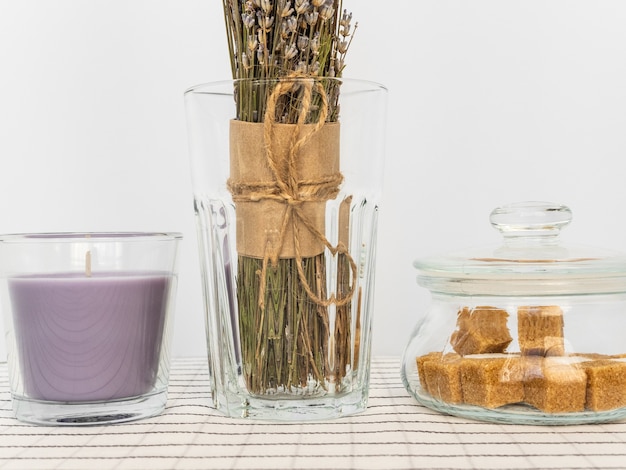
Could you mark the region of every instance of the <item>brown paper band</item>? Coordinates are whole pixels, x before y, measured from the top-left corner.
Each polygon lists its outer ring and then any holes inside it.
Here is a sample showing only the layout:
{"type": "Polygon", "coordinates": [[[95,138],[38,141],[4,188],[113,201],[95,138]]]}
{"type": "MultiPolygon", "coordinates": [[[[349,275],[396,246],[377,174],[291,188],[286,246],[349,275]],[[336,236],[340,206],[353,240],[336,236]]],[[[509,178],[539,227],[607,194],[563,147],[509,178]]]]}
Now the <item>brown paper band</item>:
{"type": "Polygon", "coordinates": [[[271,145],[272,158],[279,173],[278,178],[270,167],[266,153],[263,123],[252,123],[234,120],[230,124],[230,178],[228,184],[236,204],[237,214],[237,250],[239,254],[251,257],[263,258],[269,250],[280,258],[296,258],[295,241],[298,237],[300,256],[313,257],[323,252],[325,245],[317,234],[308,229],[302,219],[306,219],[320,234],[325,232],[325,203],[337,196],[342,178],[339,159],[340,123],[326,123],[313,133],[314,125],[274,124],[271,145]],[[311,134],[300,148],[294,162],[294,169],[289,169],[294,133],[311,134]],[[297,204],[302,215],[294,220],[297,237],[290,223],[282,230],[287,211],[297,204]],[[276,179],[283,177],[283,187],[276,179]]]}
{"type": "Polygon", "coordinates": [[[324,235],[324,205],[328,200],[336,198],[343,177],[339,171],[339,123],[326,123],[328,104],[326,93],[322,85],[310,79],[300,83],[288,80],[280,82],[268,97],[263,126],[248,122],[231,121],[230,143],[231,153],[231,176],[228,185],[236,204],[237,214],[238,252],[243,255],[249,248],[252,256],[264,259],[260,275],[259,306],[263,312],[268,264],[277,265],[279,257],[295,258],[298,276],[310,299],[319,305],[328,306],[334,303],[338,306],[349,304],[356,287],[357,266],[342,240],[334,247],[324,235]],[[319,254],[325,247],[333,256],[344,255],[349,262],[352,274],[350,291],[337,298],[334,293],[327,298],[320,297],[308,283],[301,259],[319,254]],[[297,91],[301,92],[301,107],[296,124],[281,124],[274,120],[278,97],[297,91]],[[322,99],[317,123],[310,125],[305,124],[314,89],[322,99]],[[275,212],[281,224],[276,225],[269,212],[275,212]],[[250,238],[250,227],[259,236],[250,238]],[[243,211],[249,214],[242,217],[243,211]]]}

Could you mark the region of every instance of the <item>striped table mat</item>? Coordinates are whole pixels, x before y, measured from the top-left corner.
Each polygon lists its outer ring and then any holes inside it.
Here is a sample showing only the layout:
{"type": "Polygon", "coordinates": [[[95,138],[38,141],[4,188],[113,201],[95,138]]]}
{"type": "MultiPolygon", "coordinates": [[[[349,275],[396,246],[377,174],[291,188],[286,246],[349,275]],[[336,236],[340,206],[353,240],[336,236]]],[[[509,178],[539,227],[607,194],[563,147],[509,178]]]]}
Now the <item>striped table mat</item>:
{"type": "Polygon", "coordinates": [[[304,423],[278,423],[251,421],[226,418],[211,407],[206,361],[200,358],[179,358],[173,361],[167,407],[163,415],[126,424],[80,428],[74,427],[46,427],[23,424],[12,417],[6,363],[0,364],[0,469],[281,469],[510,469],[626,469],[626,422],[598,425],[550,427],[489,424],[441,415],[417,404],[404,389],[400,379],[398,357],[380,357],[373,360],[369,406],[365,412],[348,418],[304,423]]]}

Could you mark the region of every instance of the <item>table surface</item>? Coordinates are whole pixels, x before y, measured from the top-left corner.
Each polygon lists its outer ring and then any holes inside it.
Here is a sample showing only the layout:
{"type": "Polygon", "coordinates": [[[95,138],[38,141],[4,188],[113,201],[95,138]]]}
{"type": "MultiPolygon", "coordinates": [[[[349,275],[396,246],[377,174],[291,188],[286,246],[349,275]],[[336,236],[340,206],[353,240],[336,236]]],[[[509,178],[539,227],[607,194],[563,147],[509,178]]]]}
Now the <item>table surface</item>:
{"type": "Polygon", "coordinates": [[[211,407],[206,361],[200,358],[179,358],[174,360],[170,377],[169,399],[165,411],[159,416],[125,424],[88,427],[50,427],[30,425],[15,420],[12,415],[6,363],[0,364],[0,469],[214,469],[420,469],[535,469],[539,468],[570,469],[626,469],[626,422],[579,426],[524,426],[491,424],[442,415],[418,405],[402,386],[399,371],[399,358],[378,357],[373,360],[369,406],[364,413],[340,419],[302,423],[264,422],[227,418],[211,407]]]}

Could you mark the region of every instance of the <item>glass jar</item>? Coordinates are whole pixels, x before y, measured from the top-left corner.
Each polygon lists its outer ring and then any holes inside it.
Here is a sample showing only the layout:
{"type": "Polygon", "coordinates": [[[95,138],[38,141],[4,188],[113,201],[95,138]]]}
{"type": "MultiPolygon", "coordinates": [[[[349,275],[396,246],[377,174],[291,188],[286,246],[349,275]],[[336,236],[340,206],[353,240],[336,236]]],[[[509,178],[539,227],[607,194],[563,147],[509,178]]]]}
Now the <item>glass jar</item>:
{"type": "Polygon", "coordinates": [[[626,255],[612,251],[561,244],[559,231],[570,223],[573,214],[567,206],[541,202],[525,202],[496,208],[490,215],[491,224],[503,234],[502,245],[416,260],[414,265],[418,272],[417,283],[431,292],[432,300],[429,309],[412,333],[404,354],[401,373],[405,388],[423,405],[447,414],[495,422],[527,424],[573,424],[607,422],[626,417],[626,255]]]}

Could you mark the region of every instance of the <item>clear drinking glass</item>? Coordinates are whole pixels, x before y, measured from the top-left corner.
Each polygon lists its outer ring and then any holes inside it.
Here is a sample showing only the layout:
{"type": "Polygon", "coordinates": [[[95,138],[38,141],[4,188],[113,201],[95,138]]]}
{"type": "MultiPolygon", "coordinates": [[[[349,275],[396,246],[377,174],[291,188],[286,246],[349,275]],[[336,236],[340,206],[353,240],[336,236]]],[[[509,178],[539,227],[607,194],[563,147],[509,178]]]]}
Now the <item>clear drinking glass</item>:
{"type": "Polygon", "coordinates": [[[177,247],[182,235],[175,233],[54,233],[52,234],[0,235],[0,267],[2,274],[2,298],[7,341],[10,383],[14,413],[19,420],[47,425],[82,425],[124,422],[158,414],[164,409],[167,397],[172,315],[177,279],[177,247]]]}
{"type": "Polygon", "coordinates": [[[204,294],[209,361],[215,406],[229,416],[290,420],[336,417],[358,412],[366,408],[368,394],[378,211],[381,195],[387,91],[382,85],[365,81],[341,79],[294,79],[286,80],[231,80],[200,85],[187,90],[185,97],[188,122],[194,201],[204,294]]]}

